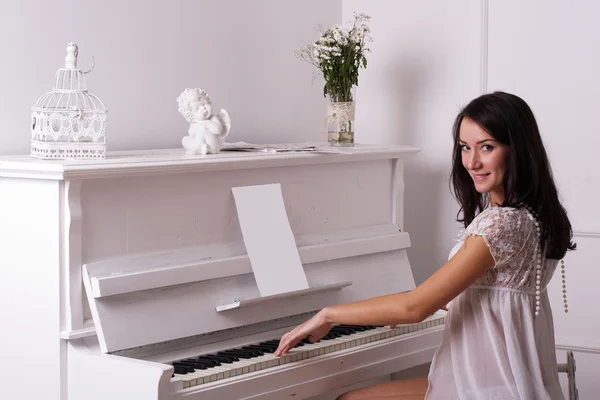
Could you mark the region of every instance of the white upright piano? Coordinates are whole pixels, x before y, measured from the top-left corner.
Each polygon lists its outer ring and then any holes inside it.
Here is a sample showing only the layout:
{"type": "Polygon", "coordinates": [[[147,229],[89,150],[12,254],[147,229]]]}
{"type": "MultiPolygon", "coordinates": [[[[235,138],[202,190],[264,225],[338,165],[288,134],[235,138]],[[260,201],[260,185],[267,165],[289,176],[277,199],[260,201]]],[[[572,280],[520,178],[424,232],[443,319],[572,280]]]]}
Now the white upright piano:
{"type": "MultiPolygon", "coordinates": [[[[343,154],[227,152],[206,156],[185,156],[182,149],[123,152],[109,152],[106,159],[85,161],[43,161],[26,156],[0,156],[0,341],[1,345],[0,398],[9,400],[116,400],[305,399],[429,362],[441,339],[444,314],[435,314],[421,323],[395,327],[338,327],[331,337],[314,344],[306,343],[278,359],[271,352],[282,334],[324,306],[413,289],[415,285],[407,254],[411,240],[403,225],[403,164],[419,151],[412,147],[358,145],[343,154]],[[243,239],[232,187],[279,184],[309,289],[261,297],[243,239]]],[[[281,279],[285,279],[285,266],[281,266],[281,279]]]]}

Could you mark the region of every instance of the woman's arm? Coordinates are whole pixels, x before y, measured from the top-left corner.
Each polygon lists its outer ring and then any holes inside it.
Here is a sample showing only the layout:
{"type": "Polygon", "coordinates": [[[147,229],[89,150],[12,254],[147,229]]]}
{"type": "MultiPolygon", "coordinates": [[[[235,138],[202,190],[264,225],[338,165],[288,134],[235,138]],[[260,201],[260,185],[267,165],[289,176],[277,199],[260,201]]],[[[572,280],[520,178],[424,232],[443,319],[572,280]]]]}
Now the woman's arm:
{"type": "Polygon", "coordinates": [[[326,307],[310,319],[282,337],[279,347],[275,353],[276,356],[284,354],[301,340],[308,336],[314,343],[327,334],[333,324],[374,325],[390,325],[416,323],[421,321],[440,309],[476,281],[483,273],[494,265],[494,260],[482,236],[470,236],[452,258],[420,285],[411,291],[407,292],[377,297],[356,302],[326,307]]]}
{"type": "Polygon", "coordinates": [[[323,316],[328,323],[375,325],[404,324],[420,322],[444,306],[473,283],[488,269],[494,265],[494,261],[486,244],[481,236],[471,236],[461,247],[454,257],[445,264],[418,287],[408,292],[388,295],[351,303],[327,307],[323,311],[323,316]]]}

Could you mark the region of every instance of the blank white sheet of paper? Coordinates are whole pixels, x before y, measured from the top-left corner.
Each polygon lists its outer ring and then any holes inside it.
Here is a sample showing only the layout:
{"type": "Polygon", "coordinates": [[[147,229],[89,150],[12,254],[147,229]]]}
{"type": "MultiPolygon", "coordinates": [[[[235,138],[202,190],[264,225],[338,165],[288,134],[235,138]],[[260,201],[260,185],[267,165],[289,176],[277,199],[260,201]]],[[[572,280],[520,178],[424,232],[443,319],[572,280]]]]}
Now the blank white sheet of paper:
{"type": "Polygon", "coordinates": [[[290,226],[285,208],[280,184],[256,185],[255,186],[235,187],[232,190],[236,203],[238,218],[247,252],[261,296],[266,296],[304,289],[309,287],[300,258],[294,236],[290,226]]]}

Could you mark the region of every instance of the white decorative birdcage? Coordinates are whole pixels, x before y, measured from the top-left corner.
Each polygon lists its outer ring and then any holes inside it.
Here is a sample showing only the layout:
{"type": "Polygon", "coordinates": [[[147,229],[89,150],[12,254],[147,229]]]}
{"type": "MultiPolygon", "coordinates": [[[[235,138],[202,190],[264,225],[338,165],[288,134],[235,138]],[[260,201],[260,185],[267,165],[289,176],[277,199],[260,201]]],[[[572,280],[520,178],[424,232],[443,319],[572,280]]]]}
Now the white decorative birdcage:
{"type": "Polygon", "coordinates": [[[99,98],[87,91],[85,76],[89,71],[83,71],[77,68],[78,46],[70,42],[67,46],[67,55],[65,59],[65,67],[58,70],[55,77],[53,90],[40,97],[35,105],[31,110],[31,156],[46,159],[100,159],[105,158],[106,148],[106,134],[107,110],[99,98]]]}

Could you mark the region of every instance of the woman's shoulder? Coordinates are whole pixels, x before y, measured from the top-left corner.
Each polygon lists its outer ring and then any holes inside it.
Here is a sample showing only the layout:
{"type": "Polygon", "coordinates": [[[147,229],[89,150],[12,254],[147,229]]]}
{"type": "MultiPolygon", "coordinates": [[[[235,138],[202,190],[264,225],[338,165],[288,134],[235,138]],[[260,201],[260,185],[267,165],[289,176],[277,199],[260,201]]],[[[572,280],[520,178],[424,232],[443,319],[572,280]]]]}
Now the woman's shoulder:
{"type": "Polygon", "coordinates": [[[497,206],[499,207],[489,207],[484,210],[475,217],[469,226],[467,230],[492,226],[496,227],[497,229],[520,230],[531,230],[535,225],[535,220],[526,208],[505,207],[497,206]]]}
{"type": "Polygon", "coordinates": [[[526,208],[507,207],[499,206],[494,207],[488,207],[478,214],[474,219],[497,218],[513,218],[511,219],[526,217],[529,213],[526,208]]]}
{"type": "Polygon", "coordinates": [[[467,229],[464,236],[477,235],[482,236],[489,248],[496,265],[505,265],[512,261],[517,254],[521,254],[522,249],[530,243],[534,243],[533,239],[536,235],[537,223],[528,210],[522,208],[502,207],[493,207],[483,211],[474,219],[472,223],[467,229]]]}
{"type": "Polygon", "coordinates": [[[491,234],[507,236],[511,235],[520,236],[528,236],[536,230],[535,220],[531,214],[525,208],[505,207],[488,207],[478,214],[466,228],[460,230],[456,238],[457,241],[464,241],[469,235],[476,234],[491,234]]]}

